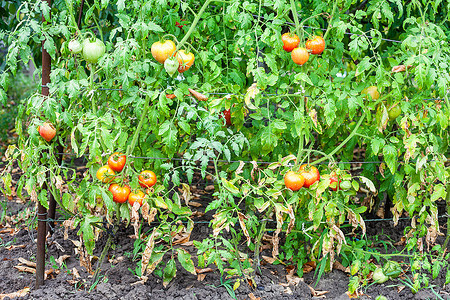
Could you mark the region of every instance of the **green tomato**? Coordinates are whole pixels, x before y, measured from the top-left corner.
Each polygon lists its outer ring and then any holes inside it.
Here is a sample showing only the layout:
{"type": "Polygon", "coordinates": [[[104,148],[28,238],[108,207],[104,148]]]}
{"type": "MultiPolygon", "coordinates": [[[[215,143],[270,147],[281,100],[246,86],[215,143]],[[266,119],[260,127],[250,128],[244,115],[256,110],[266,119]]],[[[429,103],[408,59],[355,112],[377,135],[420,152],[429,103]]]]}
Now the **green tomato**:
{"type": "Polygon", "coordinates": [[[352,186],[350,181],[346,180],[342,181],[341,181],[339,185],[340,189],[345,190],[349,190],[352,186]]]}
{"type": "Polygon", "coordinates": [[[391,107],[388,112],[390,122],[396,119],[401,113],[402,111],[399,105],[398,104],[391,107]]]}
{"type": "Polygon", "coordinates": [[[388,261],[383,267],[383,273],[387,276],[391,278],[397,278],[402,272],[403,271],[398,262],[394,261],[388,261]]]}
{"type": "Polygon", "coordinates": [[[101,40],[97,39],[90,39],[88,38],[83,41],[83,49],[82,53],[85,60],[89,63],[97,63],[99,59],[103,56],[106,50],[104,43],[101,40]]]}
{"type": "Polygon", "coordinates": [[[390,278],[384,274],[382,268],[377,268],[373,273],[372,277],[375,283],[383,283],[385,282],[390,278]]]}
{"type": "Polygon", "coordinates": [[[83,47],[79,41],[75,39],[76,40],[71,40],[68,45],[69,51],[72,53],[76,54],[80,53],[83,49],[83,47]]]}

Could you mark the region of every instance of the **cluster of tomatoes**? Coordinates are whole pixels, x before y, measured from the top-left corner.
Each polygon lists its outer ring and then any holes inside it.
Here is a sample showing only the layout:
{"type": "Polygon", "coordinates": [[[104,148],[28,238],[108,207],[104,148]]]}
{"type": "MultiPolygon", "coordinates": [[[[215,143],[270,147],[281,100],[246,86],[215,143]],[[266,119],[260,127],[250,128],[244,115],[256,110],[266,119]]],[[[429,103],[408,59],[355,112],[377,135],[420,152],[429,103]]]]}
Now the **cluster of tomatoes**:
{"type": "Polygon", "coordinates": [[[300,38],[296,34],[288,32],[283,34],[281,38],[283,45],[284,50],[291,53],[291,57],[294,63],[299,64],[297,65],[302,65],[308,61],[309,57],[309,53],[317,55],[318,54],[322,54],[325,48],[325,40],[320,36],[316,36],[312,39],[307,40],[305,46],[307,47],[298,47],[300,43],[300,38]]]}
{"type": "MultiPolygon", "coordinates": [[[[116,177],[116,172],[121,172],[126,164],[126,155],[116,152],[109,157],[107,164],[99,168],[96,174],[97,179],[104,183],[110,183],[109,190],[113,196],[113,201],[117,203],[124,203],[127,201],[132,207],[136,201],[141,206],[146,196],[146,194],[141,189],[131,190],[128,184],[121,184],[113,182],[116,177]]],[[[143,170],[138,177],[139,185],[144,189],[149,188],[156,184],[157,179],[155,173],[149,170],[143,170]]]]}
{"type": "MultiPolygon", "coordinates": [[[[298,172],[290,171],[287,172],[284,177],[285,187],[293,191],[299,191],[302,187],[309,188],[311,185],[320,180],[320,174],[317,168],[310,165],[304,164],[300,166],[300,167],[298,172]]],[[[339,180],[337,175],[334,171],[333,173],[324,175],[325,180],[329,178],[329,187],[334,191],[341,189],[346,190],[350,188],[351,183],[347,180],[343,181],[339,180]]]]}
{"type": "Polygon", "coordinates": [[[320,173],[316,167],[305,164],[301,165],[298,172],[290,171],[287,172],[284,177],[285,187],[293,191],[299,191],[302,187],[309,188],[313,184],[320,179],[320,173]]]}
{"type": "Polygon", "coordinates": [[[85,38],[81,44],[77,39],[71,40],[68,45],[69,51],[75,54],[82,53],[83,58],[89,63],[93,63],[93,64],[97,63],[100,58],[104,55],[106,48],[103,42],[96,38],[85,38]]]}
{"type": "Polygon", "coordinates": [[[195,58],[194,54],[191,52],[186,53],[186,50],[180,50],[176,52],[176,46],[174,42],[170,40],[165,40],[163,41],[158,41],[152,44],[151,49],[152,56],[159,62],[163,64],[165,69],[167,73],[171,76],[177,71],[180,73],[182,73],[186,71],[193,65],[195,58]]]}

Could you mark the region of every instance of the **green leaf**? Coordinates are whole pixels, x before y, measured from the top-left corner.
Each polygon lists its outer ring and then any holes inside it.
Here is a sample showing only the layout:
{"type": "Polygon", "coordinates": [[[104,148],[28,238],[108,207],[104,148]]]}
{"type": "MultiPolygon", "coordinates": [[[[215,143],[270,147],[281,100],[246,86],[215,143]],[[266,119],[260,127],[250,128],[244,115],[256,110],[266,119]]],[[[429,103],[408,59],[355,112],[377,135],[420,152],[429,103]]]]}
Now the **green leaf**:
{"type": "Polygon", "coordinates": [[[434,190],[432,194],[431,195],[431,201],[434,202],[438,200],[439,199],[445,199],[447,194],[446,189],[443,184],[437,184],[434,186],[434,190]]]}
{"type": "Polygon", "coordinates": [[[312,81],[311,80],[306,73],[299,73],[294,76],[294,78],[296,83],[300,82],[301,81],[302,81],[309,84],[309,85],[313,85],[312,81]]]}
{"type": "Polygon", "coordinates": [[[397,150],[393,145],[389,144],[383,148],[383,155],[387,165],[389,168],[391,172],[391,174],[395,174],[396,173],[397,165],[397,150]]]}
{"type": "Polygon", "coordinates": [[[194,275],[198,274],[196,273],[194,264],[191,258],[191,254],[186,251],[186,250],[181,248],[177,248],[177,252],[178,256],[177,255],[178,260],[184,269],[190,273],[194,275]]]}
{"type": "Polygon", "coordinates": [[[174,258],[172,257],[170,261],[167,264],[164,270],[163,277],[163,286],[166,287],[175,276],[176,278],[176,264],[174,258]]]}
{"type": "Polygon", "coordinates": [[[78,232],[78,235],[83,235],[83,240],[87,250],[88,254],[92,255],[95,244],[95,237],[92,223],[96,223],[101,222],[101,218],[99,217],[88,214],[81,220],[80,224],[80,228],[78,232]]]}
{"type": "Polygon", "coordinates": [[[385,143],[384,139],[378,137],[374,137],[371,141],[371,145],[372,151],[374,155],[378,155],[378,154],[385,144],[385,143]]]}

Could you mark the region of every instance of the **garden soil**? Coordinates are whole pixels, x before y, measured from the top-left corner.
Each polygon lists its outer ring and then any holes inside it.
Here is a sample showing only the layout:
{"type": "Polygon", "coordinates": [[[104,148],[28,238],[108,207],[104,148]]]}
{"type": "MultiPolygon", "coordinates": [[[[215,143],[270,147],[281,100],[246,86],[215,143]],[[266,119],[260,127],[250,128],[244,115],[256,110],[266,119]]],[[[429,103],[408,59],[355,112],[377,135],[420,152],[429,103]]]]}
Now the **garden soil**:
{"type": "MultiPolygon", "coordinates": [[[[69,232],[69,238],[64,241],[64,226],[56,225],[54,234],[47,239],[47,248],[46,269],[49,273],[44,285],[35,290],[35,274],[23,271],[28,261],[35,262],[36,244],[36,230],[29,230],[24,226],[5,227],[0,225],[0,299],[9,299],[8,295],[20,295],[14,299],[183,299],[199,299],[203,300],[214,299],[233,299],[229,291],[236,280],[233,279],[228,289],[222,284],[217,270],[205,274],[204,278],[200,278],[187,272],[178,265],[176,278],[164,289],[161,279],[155,275],[151,275],[146,283],[142,284],[132,271],[136,268],[136,261],[133,261],[133,240],[129,236],[133,234],[132,228],[120,228],[114,238],[114,245],[101,267],[101,281],[91,290],[92,275],[87,272],[85,268],[80,266],[77,248],[72,240],[79,241],[75,230],[69,232]],[[55,261],[64,256],[67,257],[62,265],[55,261]],[[17,270],[22,266],[22,271],[17,270]]],[[[318,282],[313,271],[306,273],[302,279],[287,280],[286,266],[269,264],[263,260],[261,266],[261,273],[256,275],[255,280],[256,285],[252,287],[243,280],[235,292],[235,299],[337,299],[341,300],[350,299],[346,293],[349,281],[349,274],[339,270],[335,270],[322,276],[318,282]]],[[[445,270],[428,287],[414,294],[398,280],[387,282],[383,284],[374,284],[362,290],[359,299],[373,299],[382,294],[389,300],[426,299],[450,299],[450,287],[444,286],[445,278],[445,270]]],[[[402,236],[403,230],[402,223],[395,228],[390,221],[366,223],[369,235],[378,234],[379,240],[399,241],[402,236]]],[[[26,204],[17,200],[5,200],[8,215],[23,219],[32,218],[27,210],[32,211],[26,204]]],[[[206,223],[196,225],[191,239],[199,240],[210,235],[211,230],[206,223]]],[[[99,256],[106,242],[106,235],[100,238],[96,245],[95,255],[99,256]]],[[[196,252],[193,246],[183,247],[195,257],[196,252]]],[[[270,251],[266,250],[261,254],[270,256],[270,251]]],[[[28,271],[34,271],[31,264],[28,271]]],[[[447,220],[441,219],[442,223],[447,220]]]]}

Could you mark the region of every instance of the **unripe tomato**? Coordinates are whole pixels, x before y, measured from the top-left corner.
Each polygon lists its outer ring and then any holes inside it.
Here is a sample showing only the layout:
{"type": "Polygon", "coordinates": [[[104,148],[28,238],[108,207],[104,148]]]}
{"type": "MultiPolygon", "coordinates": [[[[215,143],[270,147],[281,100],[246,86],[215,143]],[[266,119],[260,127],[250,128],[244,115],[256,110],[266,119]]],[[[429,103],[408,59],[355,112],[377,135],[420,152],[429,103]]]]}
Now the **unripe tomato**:
{"type": "Polygon", "coordinates": [[[187,53],[183,50],[181,50],[177,52],[176,56],[178,60],[179,64],[178,70],[180,74],[186,71],[193,65],[195,58],[194,54],[190,52],[188,53],[187,53]]]}
{"type": "Polygon", "coordinates": [[[125,165],[126,161],[126,155],[122,154],[124,153],[114,152],[108,159],[108,164],[111,169],[117,172],[121,172],[125,165]]]}
{"type": "Polygon", "coordinates": [[[320,174],[317,168],[316,167],[305,164],[301,166],[300,167],[299,172],[305,179],[304,187],[308,188],[314,183],[320,179],[320,174]]]}
{"type": "Polygon", "coordinates": [[[296,173],[292,171],[288,171],[285,175],[284,177],[285,187],[293,191],[297,191],[301,188],[302,188],[305,182],[305,178],[300,174],[296,173]]]}
{"type": "Polygon", "coordinates": [[[138,178],[140,186],[144,188],[149,188],[156,184],[157,180],[157,178],[154,172],[149,170],[145,170],[141,172],[138,178]]]}
{"type": "Polygon", "coordinates": [[[83,50],[83,57],[87,62],[92,63],[97,63],[99,59],[103,56],[106,50],[104,43],[100,40],[96,38],[92,40],[88,38],[83,41],[83,46],[82,44],[83,50]]]}
{"type": "Polygon", "coordinates": [[[391,107],[388,112],[389,120],[392,121],[396,119],[401,113],[402,112],[401,107],[397,104],[391,107]]]}
{"type": "Polygon", "coordinates": [[[76,39],[72,40],[71,40],[68,45],[68,48],[70,52],[76,54],[80,53],[83,49],[83,47],[80,42],[76,39]]]}
{"type": "Polygon", "coordinates": [[[324,39],[320,36],[315,36],[312,40],[308,40],[306,43],[306,48],[311,51],[312,54],[320,54],[324,51],[325,47],[325,43],[324,39]]]}
{"type": "Polygon", "coordinates": [[[373,279],[375,283],[383,283],[387,281],[390,278],[384,274],[382,268],[378,268],[373,272],[372,279],[373,279]]]}
{"type": "Polygon", "coordinates": [[[345,180],[341,182],[340,183],[339,185],[340,189],[345,190],[349,190],[352,186],[350,181],[346,180],[345,180]]]}
{"type": "Polygon", "coordinates": [[[371,100],[376,100],[380,97],[380,93],[378,91],[376,86],[368,86],[370,87],[366,88],[361,92],[362,94],[370,96],[373,99],[371,100]]]}
{"type": "Polygon", "coordinates": [[[299,46],[300,41],[299,37],[296,34],[287,32],[289,33],[284,33],[281,37],[281,39],[283,43],[283,49],[288,52],[292,52],[292,50],[299,46]]]}
{"type": "Polygon", "coordinates": [[[146,196],[144,192],[140,190],[139,190],[135,192],[130,192],[129,196],[128,197],[128,202],[129,202],[132,207],[136,201],[137,202],[138,202],[141,207],[143,202],[143,201],[146,196]]]}
{"type": "Polygon", "coordinates": [[[96,175],[97,179],[104,183],[108,183],[112,181],[114,179],[115,173],[109,166],[110,165],[105,165],[101,167],[100,167],[96,173],[96,175]]]}
{"type": "Polygon", "coordinates": [[[175,43],[170,40],[166,40],[162,42],[156,42],[152,44],[151,49],[152,56],[159,62],[163,64],[168,57],[172,56],[176,49],[175,43]]]}
{"type": "Polygon", "coordinates": [[[302,65],[307,62],[309,58],[309,54],[307,50],[308,49],[302,48],[304,47],[300,47],[292,50],[291,55],[293,62],[299,65],[302,65]]]}
{"type": "Polygon", "coordinates": [[[109,190],[112,193],[113,197],[113,201],[117,203],[124,203],[126,202],[131,191],[128,185],[126,185],[120,186],[119,184],[115,183],[114,183],[110,185],[109,190]]]}

